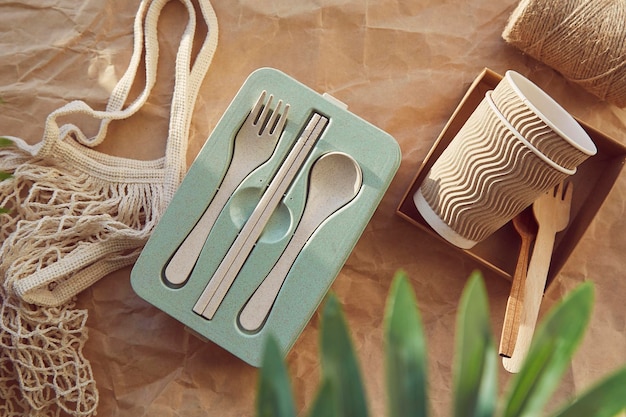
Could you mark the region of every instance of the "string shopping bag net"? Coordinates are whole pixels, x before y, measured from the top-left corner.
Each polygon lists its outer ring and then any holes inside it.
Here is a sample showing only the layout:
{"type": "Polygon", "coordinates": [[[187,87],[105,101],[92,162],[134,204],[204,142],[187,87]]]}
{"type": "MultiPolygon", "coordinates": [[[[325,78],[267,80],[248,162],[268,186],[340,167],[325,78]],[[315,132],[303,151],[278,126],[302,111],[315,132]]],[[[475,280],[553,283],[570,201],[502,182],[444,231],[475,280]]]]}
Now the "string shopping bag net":
{"type": "Polygon", "coordinates": [[[155,82],[158,56],[157,25],[159,16],[168,0],[142,0],[134,24],[134,47],[129,66],[112,92],[105,110],[95,110],[82,101],[71,102],[50,114],[45,123],[43,139],[34,146],[16,137],[8,136],[14,145],[0,150],[0,171],[11,173],[13,178],[0,182],[0,206],[9,210],[0,217],[0,416],[94,415],[98,401],[98,393],[89,362],[82,353],[87,336],[85,325],[88,311],[75,309],[75,296],[104,276],[135,261],[183,177],[186,167],[185,160],[191,117],[200,85],[207,71],[217,44],[217,19],[210,3],[205,0],[199,1],[199,10],[208,30],[198,53],[192,58],[193,37],[196,32],[196,12],[190,0],[181,0],[190,15],[176,56],[174,82],[165,155],[158,160],[142,161],[111,156],[92,149],[103,141],[110,121],[128,118],[145,103],[155,82]],[[74,123],[59,124],[58,119],[71,119],[72,115],[100,120],[97,135],[88,138],[74,123]],[[131,103],[126,105],[131,88],[142,60],[145,64],[145,88],[131,103]]]}

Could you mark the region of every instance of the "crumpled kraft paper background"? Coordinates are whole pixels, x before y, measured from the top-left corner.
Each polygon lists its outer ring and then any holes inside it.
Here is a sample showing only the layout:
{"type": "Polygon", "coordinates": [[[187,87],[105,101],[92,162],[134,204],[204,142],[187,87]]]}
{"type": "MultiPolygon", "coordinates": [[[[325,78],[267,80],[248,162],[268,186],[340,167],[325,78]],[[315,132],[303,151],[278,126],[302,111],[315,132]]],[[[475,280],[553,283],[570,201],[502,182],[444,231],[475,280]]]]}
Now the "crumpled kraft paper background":
{"type": "MultiPolygon", "coordinates": [[[[320,93],[327,92],[349,105],[351,111],[396,137],[404,154],[399,171],[374,216],[332,287],[344,306],[364,375],[371,415],[385,415],[382,320],[385,301],[392,276],[399,267],[408,272],[417,295],[428,341],[431,405],[434,416],[447,416],[451,409],[452,366],[456,308],[466,279],[477,264],[396,216],[395,209],[423,159],[472,80],[486,66],[502,74],[510,68],[531,78],[578,118],[626,144],[626,111],[604,103],[504,42],[500,35],[516,1],[386,0],[371,2],[352,0],[322,0],[295,3],[289,0],[241,1],[212,0],[220,26],[218,50],[199,95],[192,125],[188,156],[189,165],[247,76],[258,67],[271,66],[283,71],[320,93]]],[[[160,416],[253,415],[257,371],[213,343],[205,343],[188,334],[181,324],[136,296],[129,285],[130,268],[113,273],[80,295],[77,304],[88,311],[89,340],[84,351],[92,365],[100,395],[99,416],[160,416]]],[[[48,113],[73,99],[80,99],[102,109],[111,90],[125,69],[132,50],[132,24],[139,0],[82,1],[53,0],[0,3],[0,65],[0,132],[38,142],[48,113]]],[[[622,175],[559,277],[546,294],[542,312],[580,282],[591,279],[596,285],[596,304],[588,333],[550,407],[555,407],[608,372],[626,363],[626,312],[624,308],[626,257],[626,181],[622,175]]],[[[170,2],[159,24],[161,55],[157,86],[144,109],[127,121],[113,124],[101,149],[111,154],[149,159],[163,155],[174,52],[187,17],[181,4],[170,2]]],[[[317,345],[319,318],[316,313],[287,357],[298,409],[307,410],[318,385],[319,366],[317,345]]],[[[499,339],[510,282],[485,270],[494,333],[499,339]]],[[[511,376],[501,369],[499,377],[504,388],[511,376]]]]}

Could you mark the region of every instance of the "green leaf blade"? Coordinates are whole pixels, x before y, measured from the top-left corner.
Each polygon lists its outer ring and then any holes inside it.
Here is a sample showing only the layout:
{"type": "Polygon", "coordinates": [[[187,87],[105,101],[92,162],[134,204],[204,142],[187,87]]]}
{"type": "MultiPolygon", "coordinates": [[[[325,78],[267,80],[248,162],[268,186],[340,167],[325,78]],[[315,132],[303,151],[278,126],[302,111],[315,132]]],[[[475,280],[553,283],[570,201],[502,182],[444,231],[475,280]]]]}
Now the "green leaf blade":
{"type": "Polygon", "coordinates": [[[322,314],[320,338],[322,373],[322,378],[330,380],[336,390],[340,416],[364,417],[368,415],[363,383],[358,364],[345,319],[338,300],[332,293],[327,298],[322,314]]]}
{"type": "Polygon", "coordinates": [[[572,402],[553,415],[553,417],[577,417],[582,416],[605,417],[613,417],[626,409],[626,368],[622,368],[595,385],[577,398],[572,402]]]}
{"type": "Polygon", "coordinates": [[[400,416],[426,417],[428,413],[427,388],[427,367],[425,341],[422,323],[414,293],[406,276],[403,272],[398,272],[394,278],[388,299],[385,315],[386,373],[389,416],[400,416]]]}
{"type": "MultiPolygon", "coordinates": [[[[13,141],[8,138],[4,137],[0,137],[0,147],[7,147],[13,145],[13,141]]],[[[2,181],[7,179],[12,178],[12,174],[6,172],[0,171],[0,181],[2,181]]],[[[8,210],[1,207],[0,208],[0,214],[9,212],[8,210]]]]}
{"type": "Polygon", "coordinates": [[[339,415],[339,407],[336,390],[332,381],[328,379],[323,379],[321,384],[309,413],[309,417],[334,417],[339,415]]]}
{"type": "Polygon", "coordinates": [[[281,352],[277,342],[273,337],[269,337],[266,342],[261,368],[259,374],[256,410],[256,417],[296,417],[295,409],[292,392],[287,370],[283,360],[281,352]]]}
{"type": "Polygon", "coordinates": [[[497,356],[495,344],[490,326],[489,311],[486,290],[480,273],[474,272],[470,277],[461,297],[457,320],[457,333],[455,353],[454,396],[454,417],[492,417],[495,409],[495,401],[497,394],[497,356]]]}
{"type": "Polygon", "coordinates": [[[508,396],[504,405],[503,417],[538,416],[558,385],[563,374],[569,365],[571,358],[583,337],[589,321],[593,304],[593,286],[588,282],[579,286],[570,293],[549,312],[537,329],[526,359],[519,373],[513,378],[508,396]]]}

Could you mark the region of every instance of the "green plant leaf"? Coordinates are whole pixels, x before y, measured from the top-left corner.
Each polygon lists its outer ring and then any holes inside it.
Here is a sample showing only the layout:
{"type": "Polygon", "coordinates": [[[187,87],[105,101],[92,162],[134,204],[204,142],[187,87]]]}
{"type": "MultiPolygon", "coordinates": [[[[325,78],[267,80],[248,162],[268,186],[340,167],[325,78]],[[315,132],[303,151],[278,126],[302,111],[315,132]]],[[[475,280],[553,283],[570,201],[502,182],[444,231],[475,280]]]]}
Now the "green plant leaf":
{"type": "Polygon", "coordinates": [[[401,416],[424,417],[428,415],[427,389],[427,367],[425,343],[423,328],[414,292],[405,273],[399,270],[394,278],[388,299],[385,315],[385,326],[386,376],[388,400],[389,416],[401,416]]]}
{"type": "MultiPolygon", "coordinates": [[[[13,141],[5,137],[0,137],[0,147],[5,147],[9,146],[13,144],[13,141]]],[[[12,177],[12,175],[6,172],[0,171],[0,181],[2,181],[8,179],[12,177]]],[[[0,207],[0,213],[4,213],[8,212],[7,210],[0,207]]]]}
{"type": "Polygon", "coordinates": [[[588,282],[582,284],[567,295],[564,299],[551,309],[543,321],[539,325],[532,342],[526,359],[520,371],[513,379],[508,397],[504,404],[503,417],[535,416],[539,414],[558,385],[562,376],[568,365],[586,330],[593,306],[593,285],[588,282]]]}
{"type": "Polygon", "coordinates": [[[339,415],[339,407],[336,390],[332,381],[325,377],[322,381],[313,404],[310,410],[309,417],[334,417],[339,415]]]}
{"type": "Polygon", "coordinates": [[[471,275],[462,295],[458,311],[454,375],[454,416],[492,417],[495,409],[495,401],[497,394],[497,354],[490,323],[487,295],[481,273],[475,271],[471,275]]]}
{"type": "Polygon", "coordinates": [[[589,416],[598,417],[613,417],[622,411],[626,409],[626,397],[625,393],[626,381],[626,368],[623,368],[602,380],[551,417],[585,417],[589,416]]]}
{"type": "Polygon", "coordinates": [[[322,373],[322,377],[331,381],[335,389],[339,406],[340,416],[353,417],[367,417],[367,409],[364,392],[363,384],[347,325],[340,305],[335,295],[331,294],[327,298],[322,314],[320,338],[322,373]]]}
{"type": "Polygon", "coordinates": [[[257,417],[293,417],[296,415],[292,392],[287,370],[283,360],[281,352],[277,342],[273,337],[268,337],[265,347],[261,368],[259,374],[256,410],[257,417]]]}

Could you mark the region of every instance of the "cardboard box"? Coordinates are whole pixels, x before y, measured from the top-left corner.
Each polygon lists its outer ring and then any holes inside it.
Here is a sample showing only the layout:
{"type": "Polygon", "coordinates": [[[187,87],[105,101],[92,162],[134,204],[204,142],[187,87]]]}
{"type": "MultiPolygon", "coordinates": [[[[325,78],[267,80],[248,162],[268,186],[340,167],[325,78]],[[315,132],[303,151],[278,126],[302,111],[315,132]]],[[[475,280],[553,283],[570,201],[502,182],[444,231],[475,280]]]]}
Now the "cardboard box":
{"type": "MultiPolygon", "coordinates": [[[[594,141],[598,150],[597,154],[583,162],[578,168],[577,173],[569,179],[575,184],[570,222],[564,231],[557,234],[547,281],[549,285],[561,270],[606,198],[623,168],[626,160],[626,147],[581,121],[577,120],[594,141]]],[[[423,219],[414,205],[413,195],[418,189],[434,162],[448,145],[483,98],[486,92],[493,89],[503,77],[486,67],[474,81],[447,123],[415,175],[404,195],[397,209],[397,214],[410,223],[445,242],[423,219]]],[[[452,248],[463,252],[481,265],[507,279],[512,280],[519,251],[520,239],[510,222],[495,233],[469,250],[463,250],[451,244],[452,248]]]]}

